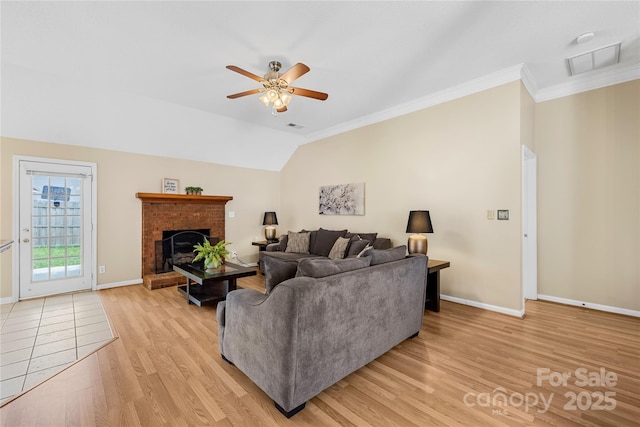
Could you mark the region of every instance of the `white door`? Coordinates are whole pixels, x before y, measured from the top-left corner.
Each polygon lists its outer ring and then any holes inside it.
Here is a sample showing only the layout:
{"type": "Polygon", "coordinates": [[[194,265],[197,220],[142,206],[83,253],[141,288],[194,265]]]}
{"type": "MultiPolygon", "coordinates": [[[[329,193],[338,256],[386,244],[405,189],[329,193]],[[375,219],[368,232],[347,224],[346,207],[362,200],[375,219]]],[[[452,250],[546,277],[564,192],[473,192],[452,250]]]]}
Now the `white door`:
{"type": "Polygon", "coordinates": [[[536,169],[537,164],[536,155],[530,150],[523,145],[522,160],[522,188],[523,192],[522,201],[523,206],[522,225],[523,234],[522,245],[522,276],[523,298],[533,300],[537,300],[537,192],[537,173],[536,169]]]}
{"type": "Polygon", "coordinates": [[[92,230],[93,206],[93,165],[75,162],[49,161],[39,161],[18,160],[19,169],[18,212],[18,229],[19,299],[43,296],[82,290],[88,290],[92,288],[93,259],[92,255],[94,242],[92,230]]]}

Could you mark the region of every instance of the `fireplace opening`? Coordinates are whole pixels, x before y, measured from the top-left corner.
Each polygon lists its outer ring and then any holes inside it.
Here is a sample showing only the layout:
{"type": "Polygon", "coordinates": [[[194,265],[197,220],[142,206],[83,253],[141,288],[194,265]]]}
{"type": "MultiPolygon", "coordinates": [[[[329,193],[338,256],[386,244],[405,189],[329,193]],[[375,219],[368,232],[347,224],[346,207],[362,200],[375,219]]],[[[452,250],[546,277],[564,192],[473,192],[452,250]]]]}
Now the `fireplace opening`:
{"type": "Polygon", "coordinates": [[[196,255],[193,251],[194,244],[203,243],[204,239],[208,239],[213,246],[221,240],[217,237],[209,237],[210,229],[195,229],[193,230],[166,230],[162,232],[162,240],[155,241],[155,273],[161,273],[173,271],[173,264],[191,263],[196,255]]]}

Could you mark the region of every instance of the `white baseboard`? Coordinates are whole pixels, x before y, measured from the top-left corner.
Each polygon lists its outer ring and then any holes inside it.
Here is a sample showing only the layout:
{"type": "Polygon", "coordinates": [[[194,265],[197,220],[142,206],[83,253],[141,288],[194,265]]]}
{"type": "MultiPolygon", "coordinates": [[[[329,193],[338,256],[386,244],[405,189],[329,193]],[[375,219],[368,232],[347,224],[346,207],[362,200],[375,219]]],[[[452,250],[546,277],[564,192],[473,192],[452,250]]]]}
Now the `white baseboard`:
{"type": "Polygon", "coordinates": [[[580,301],[557,297],[546,295],[539,294],[538,299],[542,300],[547,301],[569,305],[582,307],[592,309],[635,317],[640,317],[640,311],[633,310],[610,306],[580,301]]]}
{"type": "Polygon", "coordinates": [[[13,297],[2,297],[4,298],[0,298],[0,304],[9,304],[13,303],[13,297]]]}
{"type": "Polygon", "coordinates": [[[468,300],[464,299],[441,294],[440,299],[474,307],[488,310],[520,318],[524,317],[524,310],[516,310],[479,302],[472,300],[468,300]]]}
{"type": "Polygon", "coordinates": [[[132,279],[134,280],[130,280],[118,282],[107,283],[99,285],[96,286],[96,290],[100,290],[112,288],[117,287],[127,286],[140,284],[144,283],[142,279],[132,279]]]}

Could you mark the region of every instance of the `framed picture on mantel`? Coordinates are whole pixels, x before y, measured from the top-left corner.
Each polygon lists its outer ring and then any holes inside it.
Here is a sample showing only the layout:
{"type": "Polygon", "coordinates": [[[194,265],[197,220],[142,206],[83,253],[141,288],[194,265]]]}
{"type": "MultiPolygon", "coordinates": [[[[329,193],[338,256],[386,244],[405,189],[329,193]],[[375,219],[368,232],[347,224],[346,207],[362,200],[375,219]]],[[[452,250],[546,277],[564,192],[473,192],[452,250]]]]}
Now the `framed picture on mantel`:
{"type": "Polygon", "coordinates": [[[162,183],[162,193],[169,194],[178,194],[179,192],[179,180],[177,179],[167,178],[163,178],[162,183]]]}

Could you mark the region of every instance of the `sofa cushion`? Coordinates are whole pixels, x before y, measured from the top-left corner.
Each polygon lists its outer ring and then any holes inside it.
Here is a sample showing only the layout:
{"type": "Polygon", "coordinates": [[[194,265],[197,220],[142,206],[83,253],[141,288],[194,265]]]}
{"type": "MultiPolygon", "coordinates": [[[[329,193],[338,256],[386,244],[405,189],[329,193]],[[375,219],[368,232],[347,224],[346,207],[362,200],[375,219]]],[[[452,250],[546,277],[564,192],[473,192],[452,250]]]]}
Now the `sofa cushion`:
{"type": "Polygon", "coordinates": [[[369,266],[371,262],[371,257],[362,257],[360,258],[353,258],[337,260],[323,259],[324,258],[304,259],[299,261],[296,277],[306,276],[307,277],[320,278],[359,269],[365,268],[369,266]]]}
{"type": "Polygon", "coordinates": [[[351,239],[344,237],[339,237],[336,241],[331,249],[330,253],[328,255],[329,259],[335,260],[337,259],[341,259],[345,258],[346,251],[351,239]]]}
{"type": "Polygon", "coordinates": [[[293,232],[289,231],[288,234],[287,246],[284,252],[297,253],[309,253],[309,242],[310,232],[293,232]]]}
{"type": "Polygon", "coordinates": [[[334,244],[339,237],[344,237],[348,230],[327,230],[320,228],[317,233],[315,240],[309,250],[310,253],[318,255],[327,257],[329,254],[334,244]]]}
{"type": "Polygon", "coordinates": [[[264,258],[262,262],[264,263],[265,283],[265,293],[269,294],[275,286],[288,279],[295,277],[297,271],[298,263],[298,259],[284,259],[270,256],[264,258]]]}
{"type": "Polygon", "coordinates": [[[371,257],[371,265],[375,265],[399,260],[405,258],[407,253],[407,245],[402,245],[394,248],[382,250],[376,249],[369,249],[362,255],[371,257]]]}

